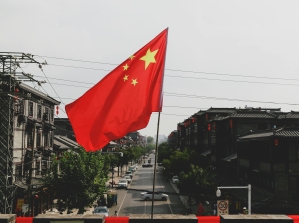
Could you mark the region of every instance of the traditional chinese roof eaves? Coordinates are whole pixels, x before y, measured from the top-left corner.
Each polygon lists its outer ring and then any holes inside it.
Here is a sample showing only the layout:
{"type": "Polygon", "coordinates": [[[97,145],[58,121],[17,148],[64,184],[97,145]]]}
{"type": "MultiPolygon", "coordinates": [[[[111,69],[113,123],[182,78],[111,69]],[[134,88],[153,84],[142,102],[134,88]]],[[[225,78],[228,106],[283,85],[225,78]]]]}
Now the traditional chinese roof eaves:
{"type": "Polygon", "coordinates": [[[23,83],[20,83],[19,86],[20,88],[25,90],[44,99],[45,100],[46,100],[54,104],[55,105],[59,105],[60,103],[60,102],[49,96],[45,94],[40,91],[39,91],[34,88],[30,87],[30,86],[23,83]]]}
{"type": "Polygon", "coordinates": [[[233,113],[237,112],[237,109],[235,108],[213,108],[211,107],[210,109],[206,110],[206,113],[233,113]]]}
{"type": "Polygon", "coordinates": [[[269,137],[274,135],[273,131],[269,130],[270,131],[258,132],[250,133],[247,135],[245,135],[238,138],[241,140],[246,139],[261,138],[269,137]]]}
{"type": "Polygon", "coordinates": [[[218,116],[213,119],[208,122],[215,121],[220,121],[230,118],[230,116],[218,116]]]}
{"type": "Polygon", "coordinates": [[[299,119],[299,112],[291,111],[291,112],[279,115],[278,118],[279,119],[299,119]]]}
{"type": "Polygon", "coordinates": [[[263,112],[263,111],[261,112],[244,112],[234,113],[230,115],[230,117],[235,118],[276,118],[277,116],[273,114],[267,112],[263,112]]]}
{"type": "Polygon", "coordinates": [[[299,129],[295,130],[296,129],[289,130],[285,129],[281,129],[281,130],[276,132],[275,135],[275,136],[284,137],[299,137],[299,129]]]}
{"type": "Polygon", "coordinates": [[[273,136],[280,137],[287,137],[291,138],[295,137],[299,137],[299,128],[282,128],[278,129],[268,130],[253,132],[239,137],[240,140],[249,139],[260,138],[264,138],[273,136]]]}
{"type": "Polygon", "coordinates": [[[206,110],[202,110],[198,111],[198,112],[194,114],[194,116],[196,115],[199,116],[197,115],[202,115],[206,113],[206,110]]]}

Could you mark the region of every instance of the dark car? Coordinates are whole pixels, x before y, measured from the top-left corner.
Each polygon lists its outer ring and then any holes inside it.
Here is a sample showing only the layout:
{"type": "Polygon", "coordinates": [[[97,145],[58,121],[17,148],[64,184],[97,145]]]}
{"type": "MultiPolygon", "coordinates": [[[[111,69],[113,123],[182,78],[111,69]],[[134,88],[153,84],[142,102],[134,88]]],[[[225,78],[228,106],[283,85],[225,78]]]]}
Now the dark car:
{"type": "Polygon", "coordinates": [[[146,163],[142,164],[142,167],[152,167],[154,166],[150,163],[146,163]]]}

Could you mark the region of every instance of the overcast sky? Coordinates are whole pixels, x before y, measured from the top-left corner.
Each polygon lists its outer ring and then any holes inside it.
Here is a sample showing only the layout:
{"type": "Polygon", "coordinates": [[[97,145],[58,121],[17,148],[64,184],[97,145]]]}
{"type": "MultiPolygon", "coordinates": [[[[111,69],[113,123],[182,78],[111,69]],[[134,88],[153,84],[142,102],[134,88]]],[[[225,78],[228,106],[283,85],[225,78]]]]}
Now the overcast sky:
{"type": "MultiPolygon", "coordinates": [[[[35,58],[42,62],[46,60],[49,65],[43,67],[44,75],[35,65],[23,66],[23,70],[34,75],[36,79],[48,81],[40,90],[61,101],[59,117],[65,118],[64,106],[78,98],[105,76],[110,71],[142,47],[164,29],[169,27],[164,84],[164,106],[161,115],[159,133],[167,136],[177,127],[177,123],[181,122],[198,111],[214,107],[257,107],[280,108],[284,111],[299,111],[298,94],[299,79],[297,75],[299,70],[298,56],[299,52],[299,1],[251,0],[193,0],[175,0],[127,1],[57,0],[46,1],[34,0],[19,1],[13,0],[3,0],[0,4],[1,31],[0,38],[0,52],[22,52],[40,56],[35,58]]],[[[153,113],[147,128],[140,130],[142,135],[152,136],[156,134],[158,115],[153,113]]]]}

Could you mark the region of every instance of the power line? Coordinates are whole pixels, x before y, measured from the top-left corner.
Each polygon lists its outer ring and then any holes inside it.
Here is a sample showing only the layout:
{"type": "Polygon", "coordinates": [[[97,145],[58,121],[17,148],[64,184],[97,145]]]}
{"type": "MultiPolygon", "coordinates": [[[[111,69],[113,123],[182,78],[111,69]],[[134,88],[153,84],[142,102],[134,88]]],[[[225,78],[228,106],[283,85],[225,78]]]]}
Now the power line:
{"type": "Polygon", "coordinates": [[[193,95],[181,94],[173,93],[163,92],[168,96],[182,97],[195,98],[208,99],[219,100],[227,100],[231,101],[248,102],[262,103],[275,104],[282,104],[287,105],[298,106],[299,104],[286,103],[276,102],[266,102],[262,101],[246,100],[235,99],[225,98],[212,97],[206,96],[193,95]]]}
{"type": "MultiPolygon", "coordinates": [[[[288,81],[299,81],[299,79],[279,78],[263,76],[243,75],[237,75],[225,73],[210,72],[200,71],[186,70],[170,69],[166,68],[165,70],[167,70],[177,72],[194,73],[198,74],[198,73],[202,74],[215,75],[225,76],[240,77],[252,78],[263,79],[281,80],[288,81]]],[[[72,59],[57,57],[43,56],[39,56],[42,57],[55,59],[62,60],[78,62],[82,62],[95,64],[112,65],[116,66],[120,64],[118,64],[102,62],[89,61],[83,60],[72,59]]],[[[69,67],[73,68],[88,69],[97,70],[110,71],[112,70],[109,70],[93,68],[80,67],[63,65],[51,64],[48,65],[58,66],[69,67]]]]}

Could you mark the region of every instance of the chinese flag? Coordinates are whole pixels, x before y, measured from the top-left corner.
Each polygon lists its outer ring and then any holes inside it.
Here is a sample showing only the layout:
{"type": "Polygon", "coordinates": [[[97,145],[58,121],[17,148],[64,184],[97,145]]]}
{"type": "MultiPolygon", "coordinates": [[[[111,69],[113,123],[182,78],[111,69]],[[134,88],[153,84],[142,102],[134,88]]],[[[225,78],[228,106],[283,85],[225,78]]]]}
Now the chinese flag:
{"type": "Polygon", "coordinates": [[[139,130],[146,127],[149,121],[152,112],[158,112],[162,111],[162,92],[168,30],[167,28],[142,48],[123,62],[83,95],[75,101],[65,106],[68,117],[74,130],[77,142],[88,151],[95,151],[101,149],[112,140],[118,139],[130,132],[139,130]]]}

